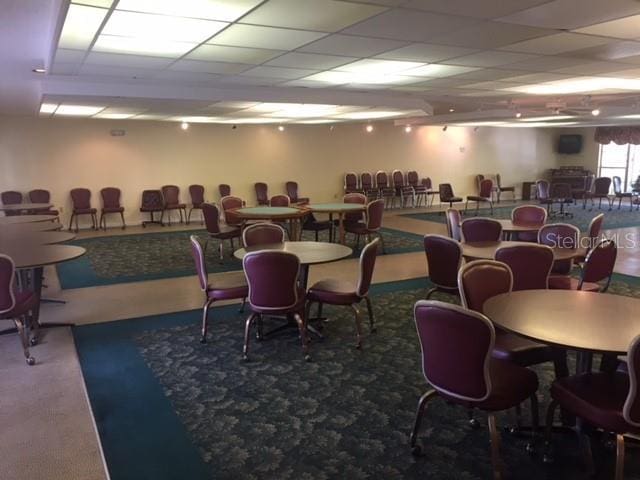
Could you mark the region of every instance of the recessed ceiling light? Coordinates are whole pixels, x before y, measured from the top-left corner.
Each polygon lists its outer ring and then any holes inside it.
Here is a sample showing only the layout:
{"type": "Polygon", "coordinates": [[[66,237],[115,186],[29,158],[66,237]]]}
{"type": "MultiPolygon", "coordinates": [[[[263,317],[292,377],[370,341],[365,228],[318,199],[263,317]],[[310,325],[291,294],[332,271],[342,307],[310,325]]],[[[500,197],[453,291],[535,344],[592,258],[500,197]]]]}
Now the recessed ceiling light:
{"type": "Polygon", "coordinates": [[[370,124],[368,124],[365,129],[367,133],[371,133],[373,130],[374,129],[372,125],[370,124]]]}
{"type": "Polygon", "coordinates": [[[283,125],[279,125],[278,128],[279,131],[282,132],[286,129],[285,128],[283,125]]]}
{"type": "Polygon", "coordinates": [[[591,110],[591,114],[594,116],[597,116],[601,114],[600,109],[596,109],[598,108],[591,110]]]}
{"type": "Polygon", "coordinates": [[[105,106],[74,105],[60,105],[55,111],[55,115],[76,116],[91,116],[96,114],[105,109],[105,106]]]}
{"type": "Polygon", "coordinates": [[[40,74],[42,74],[46,73],[46,69],[42,68],[36,68],[32,69],[32,72],[40,74]]]}
{"type": "Polygon", "coordinates": [[[189,123],[185,122],[182,122],[180,126],[182,130],[187,131],[189,127],[189,123]]]}
{"type": "Polygon", "coordinates": [[[515,116],[516,118],[520,118],[522,117],[522,113],[520,112],[516,112],[515,116]]]}
{"type": "Polygon", "coordinates": [[[449,111],[451,113],[455,112],[455,109],[454,108],[450,108],[449,111]]]}
{"type": "Polygon", "coordinates": [[[406,125],[404,129],[405,133],[411,133],[412,129],[411,125],[406,125]]]}

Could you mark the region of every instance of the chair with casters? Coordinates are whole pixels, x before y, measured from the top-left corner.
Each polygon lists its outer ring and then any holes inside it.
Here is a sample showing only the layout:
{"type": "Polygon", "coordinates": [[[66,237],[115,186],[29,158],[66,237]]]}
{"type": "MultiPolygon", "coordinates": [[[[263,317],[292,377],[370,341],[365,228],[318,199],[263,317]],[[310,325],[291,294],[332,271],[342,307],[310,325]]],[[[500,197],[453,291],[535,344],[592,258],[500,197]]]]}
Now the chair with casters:
{"type": "Polygon", "coordinates": [[[378,190],[378,194],[379,198],[383,199],[385,208],[392,208],[395,200],[395,189],[389,180],[387,172],[383,171],[378,171],[375,176],[376,186],[378,190]]]}
{"type": "Polygon", "coordinates": [[[347,172],[344,177],[344,193],[346,194],[353,193],[357,193],[362,192],[358,185],[358,176],[353,172],[347,172]]]}
{"type": "Polygon", "coordinates": [[[413,188],[414,205],[412,206],[417,207],[423,204],[427,207],[427,190],[426,186],[421,183],[417,171],[407,171],[407,187],[413,188]]]}
{"type": "MultiPolygon", "coordinates": [[[[633,201],[634,193],[630,192],[623,191],[621,178],[618,176],[613,176],[612,179],[613,180],[614,200],[617,199],[618,201],[618,211],[621,207],[621,203],[623,199],[628,199],[629,201],[630,210],[633,211],[633,201]]],[[[612,200],[611,205],[612,207],[613,202],[612,200]]]]}
{"type": "Polygon", "coordinates": [[[604,239],[598,244],[591,248],[582,267],[580,277],[576,278],[569,276],[552,276],[549,280],[549,288],[554,289],[579,290],[594,292],[607,292],[613,272],[617,255],[617,247],[613,240],[604,239]]]}
{"type": "Polygon", "coordinates": [[[226,184],[219,184],[218,189],[220,197],[221,198],[232,195],[231,194],[231,189],[230,185],[226,184]]]}
{"type": "Polygon", "coordinates": [[[427,262],[428,270],[429,280],[434,286],[426,292],[425,298],[429,299],[433,293],[438,292],[449,293],[447,294],[458,295],[458,271],[462,262],[462,249],[459,242],[451,238],[440,235],[432,234],[426,234],[423,239],[423,244],[427,262]]]}
{"type": "Polygon", "coordinates": [[[384,239],[382,235],[382,222],[385,205],[383,198],[369,202],[366,206],[365,213],[365,222],[349,223],[345,222],[344,228],[346,232],[356,235],[356,248],[358,248],[360,236],[366,236],[367,242],[371,242],[372,236],[377,236],[380,240],[382,252],[386,254],[384,239]]]}
{"type": "Polygon", "coordinates": [[[559,215],[563,217],[572,217],[575,215],[573,213],[566,211],[565,206],[568,205],[575,204],[575,199],[573,198],[573,194],[570,183],[555,183],[551,185],[550,194],[552,201],[559,204],[560,208],[559,212],[556,212],[555,215],[559,215]]]}
{"type": "Polygon", "coordinates": [[[498,174],[496,174],[496,181],[497,203],[500,203],[501,199],[501,196],[503,192],[508,192],[512,194],[514,202],[515,200],[515,186],[502,186],[501,176],[498,172],[498,174]]]}
{"type": "MultiPolygon", "coordinates": [[[[35,189],[28,192],[28,195],[30,203],[50,203],[51,199],[50,193],[48,190],[40,189],[35,189]]],[[[34,213],[47,215],[58,216],[60,211],[50,208],[36,210],[34,213]]]]}
{"type": "Polygon", "coordinates": [[[465,206],[465,214],[467,211],[469,201],[472,201],[476,203],[476,214],[478,213],[479,207],[481,203],[488,203],[490,207],[491,215],[493,214],[493,202],[491,197],[493,189],[493,181],[489,179],[484,179],[480,181],[478,194],[476,195],[467,196],[465,206]]]}
{"type": "Polygon", "coordinates": [[[107,187],[100,190],[103,202],[103,206],[101,210],[99,225],[106,231],[107,226],[106,219],[106,215],[116,213],[121,216],[122,230],[126,229],[126,225],[124,217],[124,207],[120,204],[121,193],[121,189],[114,187],[107,187]]]}
{"type": "Polygon", "coordinates": [[[532,243],[527,244],[497,248],[494,259],[505,264],[511,269],[513,280],[513,291],[537,289],[548,289],[549,276],[554,262],[554,255],[553,251],[549,246],[532,243]]]}
{"type": "Polygon", "coordinates": [[[450,208],[445,211],[445,213],[447,230],[448,236],[459,242],[463,241],[462,240],[461,223],[461,213],[456,209],[450,208]]]}
{"type": "Polygon", "coordinates": [[[439,196],[441,204],[445,203],[449,203],[449,208],[453,208],[453,203],[458,203],[463,201],[461,197],[457,197],[454,193],[451,184],[447,183],[442,183],[444,184],[439,184],[439,196]]]}
{"type": "MultiPolygon", "coordinates": [[[[240,227],[220,223],[220,213],[218,208],[215,204],[203,203],[201,208],[203,215],[207,233],[209,238],[218,240],[219,260],[222,263],[224,257],[223,252],[223,244],[224,240],[229,240],[232,252],[234,249],[234,239],[242,237],[240,227]]],[[[204,249],[205,251],[208,242],[205,242],[204,249]]]]}
{"type": "MultiPolygon", "coordinates": [[[[628,373],[620,371],[583,373],[557,379],[551,385],[551,402],[548,407],[546,418],[546,438],[547,450],[544,457],[547,462],[552,461],[551,436],[555,410],[559,407],[565,411],[578,417],[591,426],[615,434],[616,440],[615,480],[624,480],[625,434],[632,434],[637,437],[640,433],[640,402],[637,385],[640,380],[638,376],[640,372],[640,335],[632,340],[627,353],[628,373]]],[[[595,473],[589,437],[580,432],[579,439],[583,452],[587,473],[590,477],[595,473]]]]}
{"type": "Polygon", "coordinates": [[[97,210],[91,207],[91,190],[84,188],[73,188],[70,193],[72,201],[72,214],[70,219],[69,230],[70,232],[72,229],[72,223],[75,218],[75,232],[79,232],[78,221],[78,217],[81,215],[91,215],[92,227],[95,231],[98,227],[97,216],[97,210]]]}
{"type": "Polygon", "coordinates": [[[145,213],[149,213],[151,219],[142,222],[143,229],[148,224],[157,224],[164,226],[163,220],[164,214],[164,199],[161,190],[143,190],[142,196],[140,212],[145,213]],[[158,221],[154,218],[154,214],[160,212],[160,217],[158,221]]]}
{"type": "Polygon", "coordinates": [[[375,188],[372,174],[368,172],[363,172],[360,176],[360,185],[363,193],[369,201],[379,198],[379,191],[375,188]]]}
{"type": "MultiPolygon", "coordinates": [[[[201,210],[202,204],[206,203],[205,202],[204,193],[205,193],[205,189],[203,185],[194,184],[189,186],[189,192],[191,200],[191,207],[188,212],[187,217],[186,223],[190,225],[190,218],[193,210],[201,210]]],[[[201,224],[205,221],[202,219],[201,224]]]]}
{"type": "Polygon", "coordinates": [[[258,339],[262,340],[263,336],[262,315],[286,316],[288,320],[294,320],[298,326],[304,359],[310,361],[306,322],[304,315],[305,299],[305,293],[298,281],[300,266],[299,257],[289,252],[273,250],[261,250],[245,254],[243,261],[243,267],[249,288],[248,302],[252,313],[245,322],[245,329],[243,355],[245,361],[249,361],[249,343],[251,327],[257,323],[258,339]]]}
{"type": "Polygon", "coordinates": [[[550,183],[546,180],[537,180],[536,183],[536,193],[538,200],[539,204],[546,206],[548,216],[551,216],[553,213],[553,209],[552,211],[554,201],[550,193],[550,183]]]}
{"type": "Polygon", "coordinates": [[[178,186],[174,185],[166,185],[161,188],[164,200],[164,209],[167,214],[167,223],[171,226],[171,210],[178,210],[180,217],[180,223],[183,223],[186,218],[186,204],[180,202],[179,196],[180,190],[178,186]]]}
{"type": "Polygon", "coordinates": [[[242,233],[242,243],[245,248],[261,245],[277,244],[284,243],[286,238],[286,232],[281,226],[273,223],[255,223],[244,229],[242,233]]]}
{"type": "Polygon", "coordinates": [[[447,403],[460,405],[468,409],[476,409],[487,412],[490,437],[491,459],[494,479],[504,479],[504,468],[500,455],[500,434],[497,426],[495,413],[516,407],[529,398],[534,405],[537,401],[538,378],[534,372],[524,367],[491,357],[496,335],[494,327],[490,320],[482,314],[443,302],[420,300],[414,306],[414,317],[422,354],[422,368],[425,379],[432,389],[426,392],[419,400],[414,425],[409,439],[413,454],[420,455],[423,449],[416,441],[428,402],[437,396],[442,397],[447,403]]]}
{"type": "Polygon", "coordinates": [[[192,235],[190,238],[192,255],[195,262],[197,274],[201,290],[203,291],[205,298],[203,309],[201,336],[200,343],[207,343],[207,328],[208,324],[209,310],[214,302],[227,300],[242,299],[242,303],[241,312],[248,295],[248,288],[244,274],[240,272],[224,275],[214,283],[209,282],[204,249],[197,237],[192,235]]]}
{"type": "Polygon", "coordinates": [[[244,207],[245,203],[241,198],[233,196],[227,196],[220,199],[220,204],[225,222],[227,225],[236,227],[242,227],[244,223],[242,219],[238,217],[234,210],[244,207]]]}
{"type": "Polygon", "coordinates": [[[298,197],[298,183],[294,181],[287,181],[285,187],[286,185],[286,190],[287,194],[290,199],[291,203],[295,205],[299,205],[308,204],[310,199],[307,197],[298,197]]]}
{"type": "Polygon", "coordinates": [[[488,218],[476,217],[463,220],[461,224],[461,228],[462,238],[464,242],[494,242],[502,240],[502,225],[496,220],[488,218]]]}
{"type": "MultiPolygon", "coordinates": [[[[579,247],[580,230],[572,224],[558,223],[544,225],[538,232],[538,243],[544,245],[554,248],[575,250],[579,247]]],[[[551,286],[552,278],[556,275],[566,276],[571,274],[574,264],[574,259],[572,259],[554,261],[552,269],[552,275],[549,280],[551,286]]]]}
{"type": "Polygon", "coordinates": [[[310,319],[310,310],[314,303],[318,303],[318,317],[322,317],[322,308],[323,304],[350,306],[354,314],[356,326],[356,348],[362,348],[362,316],[358,305],[365,299],[368,313],[370,329],[372,333],[376,331],[372,305],[369,296],[369,290],[375,265],[379,240],[376,238],[370,243],[364,246],[360,255],[359,270],[359,278],[356,284],[338,279],[327,279],[314,283],[307,291],[306,318],[310,319]]]}
{"type": "MultiPolygon", "coordinates": [[[[3,205],[17,205],[23,203],[23,196],[21,192],[15,191],[5,191],[0,194],[0,197],[3,205]]],[[[5,211],[5,216],[15,216],[23,214],[19,211],[5,211]]]]}
{"type": "Polygon", "coordinates": [[[28,365],[35,365],[35,359],[30,355],[29,348],[30,344],[35,344],[35,342],[29,338],[30,320],[31,312],[36,306],[39,300],[34,292],[26,290],[24,291],[17,291],[16,287],[15,270],[15,265],[12,259],[8,255],[0,254],[0,320],[12,320],[14,323],[19,334],[25,358],[28,365]]]}
{"type": "MultiPolygon", "coordinates": [[[[511,219],[513,224],[540,226],[544,225],[547,219],[547,210],[537,205],[521,205],[513,209],[511,213],[511,219]]],[[[537,242],[537,232],[517,232],[517,241],[537,242]]]]}
{"type": "Polygon", "coordinates": [[[257,205],[261,206],[264,205],[269,205],[268,188],[267,184],[262,182],[258,182],[254,184],[254,188],[256,193],[256,197],[257,205]]]}
{"type": "Polygon", "coordinates": [[[601,209],[603,199],[605,199],[609,206],[609,210],[611,210],[612,204],[609,193],[612,181],[612,179],[608,177],[597,177],[593,182],[593,188],[583,196],[583,209],[586,209],[586,204],[587,200],[591,200],[591,210],[593,210],[594,204],[594,199],[599,199],[598,209],[601,209]]]}

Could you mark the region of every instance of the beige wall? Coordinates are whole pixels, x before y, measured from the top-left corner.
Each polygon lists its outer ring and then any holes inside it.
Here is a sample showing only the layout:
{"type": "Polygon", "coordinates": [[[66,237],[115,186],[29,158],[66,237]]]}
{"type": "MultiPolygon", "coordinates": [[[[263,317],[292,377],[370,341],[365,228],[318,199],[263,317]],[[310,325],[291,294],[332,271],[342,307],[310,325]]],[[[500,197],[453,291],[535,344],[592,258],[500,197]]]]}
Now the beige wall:
{"type": "Polygon", "coordinates": [[[464,195],[474,192],[474,175],[501,173],[505,184],[519,185],[523,180],[534,180],[558,163],[553,148],[553,131],[524,128],[482,128],[475,132],[470,128],[419,127],[409,134],[387,122],[376,123],[374,133],[366,134],[361,124],[338,125],[332,130],[326,125],[291,125],[282,133],[274,126],[240,126],[234,131],[231,126],[192,124],[188,131],[181,131],[177,123],[72,119],[43,119],[0,117],[0,190],[15,189],[25,192],[33,188],[45,188],[51,191],[55,205],[63,207],[65,220],[70,206],[69,190],[80,185],[92,189],[94,206],[100,207],[99,190],[106,186],[116,186],[122,189],[127,221],[132,224],[141,221],[138,210],[141,190],[175,183],[181,188],[183,201],[188,201],[187,186],[193,183],[205,184],[207,200],[218,200],[217,184],[230,183],[233,193],[246,199],[249,205],[255,202],[254,181],[268,182],[270,195],[283,192],[284,182],[291,179],[300,182],[300,194],[318,202],[341,198],[344,171],[415,169],[422,176],[430,176],[436,185],[440,182],[451,182],[457,194],[464,195]],[[114,128],[126,130],[126,137],[112,137],[109,131],[114,128]]]}

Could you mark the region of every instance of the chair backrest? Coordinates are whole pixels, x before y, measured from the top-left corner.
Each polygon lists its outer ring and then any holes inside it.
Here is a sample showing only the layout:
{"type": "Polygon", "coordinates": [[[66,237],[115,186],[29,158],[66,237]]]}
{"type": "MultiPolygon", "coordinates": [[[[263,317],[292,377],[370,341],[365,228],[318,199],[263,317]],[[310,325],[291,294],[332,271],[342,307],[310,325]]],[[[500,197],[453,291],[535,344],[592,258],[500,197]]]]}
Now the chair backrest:
{"type": "Polygon", "coordinates": [[[623,193],[622,182],[621,177],[617,176],[613,176],[612,178],[613,182],[613,189],[615,194],[619,194],[623,193]]]}
{"type": "Polygon", "coordinates": [[[599,177],[594,180],[594,195],[607,195],[610,189],[612,181],[610,177],[599,177]]]}
{"type": "Polygon", "coordinates": [[[201,206],[205,224],[205,227],[208,233],[212,234],[216,234],[220,233],[220,226],[219,221],[220,217],[220,213],[217,205],[210,203],[203,203],[201,206]]]}
{"type": "Polygon", "coordinates": [[[413,187],[415,187],[419,186],[419,177],[417,172],[415,171],[408,171],[407,174],[407,184],[413,187]]]}
{"type": "Polygon", "coordinates": [[[15,305],[14,287],[15,267],[13,260],[8,256],[0,253],[0,314],[11,311],[15,305]]]}
{"type": "Polygon", "coordinates": [[[497,221],[493,219],[477,217],[463,220],[461,227],[463,241],[468,242],[499,241],[502,237],[502,225],[497,221]]]}
{"type": "Polygon", "coordinates": [[[480,182],[479,191],[479,196],[483,198],[490,198],[492,193],[493,187],[493,181],[490,179],[484,179],[480,182]]]}
{"type": "Polygon", "coordinates": [[[607,282],[603,290],[607,290],[612,276],[617,256],[617,247],[614,241],[609,239],[604,239],[590,250],[583,265],[581,277],[578,289],[581,289],[583,282],[600,282],[606,279],[607,282]]]}
{"type": "Polygon", "coordinates": [[[100,191],[103,202],[103,206],[106,208],[119,208],[120,204],[121,190],[115,187],[105,187],[100,191]]]}
{"type": "Polygon", "coordinates": [[[423,371],[426,381],[436,389],[451,397],[469,401],[482,401],[491,394],[491,382],[489,366],[495,341],[495,330],[490,320],[481,314],[445,302],[421,300],[414,305],[414,318],[421,347],[423,371]]]}
{"type": "Polygon", "coordinates": [[[364,191],[373,189],[373,179],[372,174],[367,172],[363,172],[360,176],[361,186],[364,191]]]}
{"type": "Polygon", "coordinates": [[[380,229],[382,225],[382,221],[384,210],[384,199],[378,199],[372,201],[367,204],[366,209],[366,217],[367,229],[371,231],[376,231],[380,229]]]}
{"type": "Polygon", "coordinates": [[[509,266],[513,279],[513,291],[537,289],[548,289],[548,280],[554,261],[554,257],[553,250],[548,246],[531,243],[529,244],[497,248],[494,259],[509,266]]]}
{"type": "Polygon", "coordinates": [[[572,199],[572,189],[570,183],[559,182],[561,183],[556,183],[552,184],[551,189],[551,197],[554,199],[572,199]]]}
{"type": "Polygon", "coordinates": [[[154,209],[161,210],[163,206],[164,202],[162,192],[159,190],[144,190],[142,193],[141,208],[146,209],[154,209]]]}
{"type": "Polygon", "coordinates": [[[454,197],[454,193],[451,184],[447,183],[442,183],[444,184],[439,184],[439,193],[440,201],[442,202],[446,202],[450,201],[447,199],[454,197]]]}
{"type": "Polygon", "coordinates": [[[585,192],[591,192],[594,186],[595,175],[591,174],[589,174],[585,178],[585,182],[584,189],[585,187],[585,192]]]}
{"type": "Polygon", "coordinates": [[[590,221],[588,233],[590,240],[590,247],[595,246],[600,239],[601,234],[602,230],[602,226],[604,221],[604,213],[601,213],[596,216],[590,221]]]}
{"type": "Polygon", "coordinates": [[[378,189],[388,188],[389,187],[389,183],[388,174],[384,171],[378,171],[375,176],[376,181],[376,185],[378,189]]]}
{"type": "Polygon", "coordinates": [[[542,226],[547,220],[547,211],[546,209],[536,205],[522,205],[513,209],[511,213],[511,219],[514,224],[527,225],[538,225],[542,226]]]}
{"type": "Polygon", "coordinates": [[[74,209],[86,209],[91,208],[90,200],[91,196],[91,190],[84,188],[73,188],[70,193],[74,209]]]}
{"type": "Polygon", "coordinates": [[[276,195],[272,197],[271,198],[269,202],[270,206],[277,207],[289,207],[291,202],[289,197],[286,195],[276,195]]]}
{"type": "Polygon", "coordinates": [[[194,260],[196,268],[198,278],[201,290],[205,291],[207,288],[209,283],[208,280],[208,275],[205,258],[204,252],[202,246],[196,236],[192,235],[190,236],[191,250],[192,256],[194,260]]]}
{"type": "Polygon", "coordinates": [[[488,299],[500,294],[511,292],[513,287],[513,277],[509,266],[504,263],[493,260],[477,260],[464,264],[458,274],[458,286],[462,304],[466,308],[483,314],[483,305],[488,299]]]}
{"type": "Polygon", "coordinates": [[[46,190],[42,189],[35,189],[28,192],[29,201],[32,203],[50,203],[50,192],[46,190]]]}
{"type": "Polygon", "coordinates": [[[255,182],[254,186],[256,194],[257,205],[268,205],[269,203],[268,191],[268,187],[266,183],[260,182],[255,182]]]}
{"type": "Polygon", "coordinates": [[[220,199],[220,204],[223,211],[225,222],[230,225],[237,225],[243,222],[235,213],[229,210],[235,209],[242,208],[244,204],[243,200],[241,198],[233,196],[227,196],[220,199]]]}
{"type": "Polygon", "coordinates": [[[285,310],[293,307],[299,302],[298,291],[298,277],[300,266],[300,262],[297,256],[288,252],[273,250],[262,250],[250,253],[243,258],[243,267],[249,290],[248,300],[252,308],[262,311],[270,311],[285,310]]]}
{"type": "Polygon", "coordinates": [[[500,188],[502,187],[501,176],[499,173],[497,174],[496,175],[496,183],[498,188],[500,188]]]}
{"type": "Polygon", "coordinates": [[[286,232],[281,226],[273,223],[257,223],[250,225],[244,229],[242,237],[243,241],[244,248],[260,245],[284,243],[286,232]]]}
{"type": "Polygon", "coordinates": [[[393,170],[392,175],[393,187],[398,188],[403,187],[405,184],[404,176],[402,172],[402,171],[395,169],[397,170],[393,170]]]}
{"type": "Polygon", "coordinates": [[[441,235],[431,234],[424,235],[423,244],[427,260],[430,281],[437,286],[452,289],[456,289],[458,285],[457,283],[458,273],[462,259],[462,250],[460,244],[455,240],[441,235]]]}
{"type": "Polygon", "coordinates": [[[15,191],[5,191],[0,194],[1,201],[5,205],[11,205],[18,204],[22,203],[23,197],[22,193],[15,191]]]}
{"type": "MultiPolygon", "coordinates": [[[[347,203],[358,204],[366,205],[367,201],[367,197],[363,194],[359,193],[348,193],[343,196],[343,203],[347,203]]],[[[350,223],[359,222],[363,217],[363,212],[347,212],[344,216],[344,222],[350,223]]]]}
{"type": "Polygon", "coordinates": [[[540,180],[536,181],[536,188],[537,196],[539,200],[546,200],[550,199],[549,184],[550,183],[546,180],[540,180]]]}
{"type": "Polygon", "coordinates": [[[377,250],[379,242],[379,238],[375,238],[373,241],[365,245],[360,255],[359,267],[360,273],[357,288],[357,294],[361,297],[367,295],[370,287],[375,264],[377,256],[377,250]]]}
{"type": "Polygon", "coordinates": [[[230,185],[226,184],[219,184],[218,188],[219,192],[221,198],[226,196],[230,196],[231,194],[231,189],[230,185]]]}
{"type": "Polygon", "coordinates": [[[195,184],[189,186],[189,191],[191,199],[192,204],[197,206],[203,204],[205,201],[204,196],[205,188],[201,185],[195,184]]]}
{"type": "Polygon", "coordinates": [[[430,177],[426,177],[421,180],[422,187],[423,185],[427,190],[431,190],[432,188],[432,181],[430,177]]]}
{"type": "Polygon", "coordinates": [[[357,189],[358,185],[358,179],[357,175],[353,172],[349,172],[345,174],[344,181],[344,188],[346,192],[352,191],[357,189]]]}
{"type": "Polygon", "coordinates": [[[174,205],[179,204],[179,187],[175,185],[166,185],[161,187],[165,203],[165,205],[174,205]]]}
{"type": "Polygon", "coordinates": [[[462,241],[462,235],[460,226],[461,220],[461,214],[457,209],[449,208],[445,212],[447,229],[448,235],[452,238],[457,241],[462,241]]]}
{"type": "Polygon", "coordinates": [[[578,248],[579,242],[579,236],[580,232],[578,228],[573,225],[564,223],[555,223],[542,226],[538,233],[538,243],[549,246],[553,248],[563,248],[574,249],[578,248]]]}
{"type": "Polygon", "coordinates": [[[297,182],[293,181],[287,181],[286,184],[286,190],[287,194],[292,202],[295,203],[298,201],[298,186],[297,182]]]}
{"type": "Polygon", "coordinates": [[[623,416],[626,421],[636,427],[640,427],[640,398],[639,394],[640,358],[640,334],[634,338],[629,347],[627,355],[627,363],[628,367],[630,388],[627,397],[623,406],[623,416]]]}

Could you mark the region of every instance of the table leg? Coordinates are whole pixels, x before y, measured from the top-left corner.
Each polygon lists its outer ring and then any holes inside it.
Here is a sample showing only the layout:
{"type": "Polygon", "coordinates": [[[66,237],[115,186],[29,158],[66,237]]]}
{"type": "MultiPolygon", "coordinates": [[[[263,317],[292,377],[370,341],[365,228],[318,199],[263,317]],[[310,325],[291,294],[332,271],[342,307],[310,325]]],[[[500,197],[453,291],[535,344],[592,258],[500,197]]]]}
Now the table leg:
{"type": "Polygon", "coordinates": [[[333,213],[331,212],[329,212],[329,220],[330,224],[329,235],[329,241],[332,242],[334,241],[334,230],[333,217],[333,213]]]}
{"type": "Polygon", "coordinates": [[[340,239],[340,243],[344,245],[345,243],[344,219],[344,213],[342,212],[338,212],[339,218],[339,227],[340,239]]]}
{"type": "Polygon", "coordinates": [[[31,320],[33,332],[33,336],[31,341],[33,345],[37,342],[39,330],[40,328],[67,327],[75,326],[75,323],[63,322],[48,322],[44,324],[40,322],[39,316],[40,312],[40,308],[42,301],[42,291],[43,271],[43,267],[36,267],[30,271],[31,281],[31,288],[35,294],[37,299],[36,305],[32,311],[31,320]]]}

